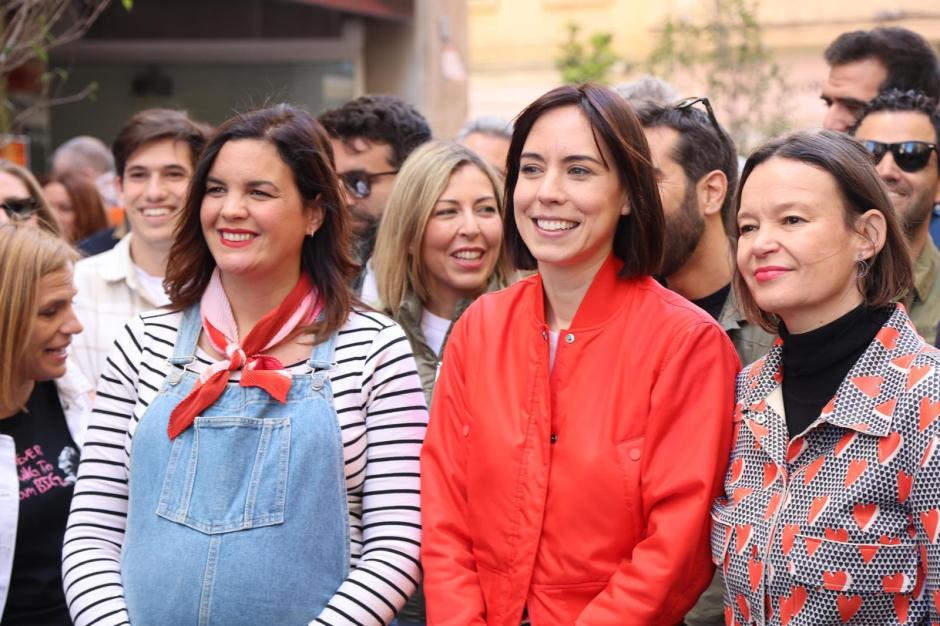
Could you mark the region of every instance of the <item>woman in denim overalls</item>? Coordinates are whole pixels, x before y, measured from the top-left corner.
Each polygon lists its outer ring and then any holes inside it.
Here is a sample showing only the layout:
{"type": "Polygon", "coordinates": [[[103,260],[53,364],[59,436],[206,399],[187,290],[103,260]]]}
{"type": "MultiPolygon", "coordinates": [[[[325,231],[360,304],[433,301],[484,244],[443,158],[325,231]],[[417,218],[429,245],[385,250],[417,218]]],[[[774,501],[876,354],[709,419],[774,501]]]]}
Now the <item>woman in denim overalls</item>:
{"type": "MultiPolygon", "coordinates": [[[[398,570],[406,582],[390,594],[389,573],[376,570],[375,585],[351,578],[351,520],[362,516],[349,508],[349,464],[379,454],[370,450],[351,460],[334,400],[333,381],[363,370],[362,360],[336,358],[337,337],[348,330],[355,300],[347,286],[357,268],[349,258],[348,226],[325,132],[308,114],[285,104],[230,119],[219,130],[201,155],[176,233],[165,283],[176,313],[167,313],[165,324],[179,323],[160,389],[145,407],[134,409],[140,423],[128,429],[127,519],[120,551],[120,582],[128,620],[135,625],[208,624],[388,623],[418,581],[418,534],[402,539],[409,565],[398,570]]],[[[400,409],[423,430],[427,415],[411,355],[405,352],[415,393],[401,395],[400,409]]],[[[73,618],[82,624],[81,574],[66,582],[73,618]]],[[[89,524],[73,509],[74,534],[65,539],[79,541],[89,524]]],[[[406,534],[399,524],[385,524],[382,535],[406,534]]],[[[134,371],[148,367],[146,344],[134,371]]],[[[364,539],[363,560],[376,546],[364,539]]],[[[382,498],[363,486],[361,498],[382,498]]],[[[69,561],[67,548],[66,571],[83,566],[69,561]]],[[[394,326],[387,318],[380,319],[384,331],[394,326]]],[[[417,489],[406,496],[417,504],[417,489]]],[[[364,466],[362,476],[378,471],[364,466]]],[[[124,620],[120,603],[115,617],[124,620]]]]}

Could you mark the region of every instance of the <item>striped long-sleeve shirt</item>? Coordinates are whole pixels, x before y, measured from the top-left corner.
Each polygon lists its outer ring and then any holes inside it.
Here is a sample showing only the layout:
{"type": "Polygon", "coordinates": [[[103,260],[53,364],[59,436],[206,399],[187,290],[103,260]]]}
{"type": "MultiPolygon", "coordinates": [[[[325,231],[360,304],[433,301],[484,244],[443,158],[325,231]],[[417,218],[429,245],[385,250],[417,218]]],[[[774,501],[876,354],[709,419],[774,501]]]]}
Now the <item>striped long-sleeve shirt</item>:
{"type": "MultiPolygon", "coordinates": [[[[343,438],[350,533],[351,572],[319,616],[311,616],[312,623],[333,625],[360,624],[369,626],[388,623],[415,588],[419,575],[420,516],[419,497],[419,454],[427,423],[426,404],[409,345],[403,331],[387,318],[374,312],[353,311],[338,335],[335,357],[338,366],[330,372],[335,407],[343,438]]],[[[138,422],[157,394],[168,371],[167,358],[171,356],[182,315],[162,310],[143,314],[131,320],[119,334],[100,379],[72,503],[63,549],[63,577],[69,610],[77,626],[128,624],[120,571],[121,548],[126,527],[131,444],[138,422]]],[[[197,373],[209,366],[209,356],[197,350],[197,363],[189,368],[197,373]]],[[[301,374],[304,363],[289,368],[301,374]]]]}

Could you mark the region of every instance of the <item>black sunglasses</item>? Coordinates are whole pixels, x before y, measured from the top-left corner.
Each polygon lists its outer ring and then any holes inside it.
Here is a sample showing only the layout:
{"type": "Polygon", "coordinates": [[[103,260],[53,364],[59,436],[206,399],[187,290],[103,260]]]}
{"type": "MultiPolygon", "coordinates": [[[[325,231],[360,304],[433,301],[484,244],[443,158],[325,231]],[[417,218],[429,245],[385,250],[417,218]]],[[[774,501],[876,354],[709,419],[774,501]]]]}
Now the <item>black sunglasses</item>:
{"type": "Polygon", "coordinates": [[[886,153],[890,151],[897,166],[904,172],[913,173],[921,170],[927,166],[932,151],[939,151],[937,145],[920,141],[910,141],[894,143],[886,143],[870,140],[865,140],[862,145],[873,155],[875,164],[880,163],[886,153]]]}
{"type": "Polygon", "coordinates": [[[723,143],[727,143],[727,139],[725,134],[718,122],[708,97],[697,97],[693,96],[682,99],[673,105],[673,109],[680,111],[685,111],[690,109],[695,105],[701,103],[705,108],[709,121],[713,127],[719,139],[723,143]]]}
{"type": "Polygon", "coordinates": [[[30,197],[28,198],[6,198],[0,201],[0,206],[9,218],[27,219],[39,210],[39,202],[34,198],[30,197]]]}
{"type": "Polygon", "coordinates": [[[357,198],[362,199],[368,198],[371,194],[374,180],[383,176],[398,174],[398,170],[394,170],[375,173],[370,173],[363,170],[352,170],[341,174],[340,172],[339,177],[348,191],[357,198]]]}

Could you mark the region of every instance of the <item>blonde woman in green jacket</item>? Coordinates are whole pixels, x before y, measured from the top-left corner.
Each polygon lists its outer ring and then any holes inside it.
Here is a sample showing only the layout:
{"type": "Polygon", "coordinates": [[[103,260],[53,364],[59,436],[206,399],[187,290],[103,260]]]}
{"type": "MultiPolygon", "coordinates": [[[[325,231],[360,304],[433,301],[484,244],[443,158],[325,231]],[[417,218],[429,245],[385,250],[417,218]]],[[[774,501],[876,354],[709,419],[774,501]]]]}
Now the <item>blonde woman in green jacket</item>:
{"type": "MultiPolygon", "coordinates": [[[[482,293],[505,286],[508,273],[502,250],[502,182],[498,174],[478,155],[466,147],[450,141],[433,141],[418,148],[408,158],[399,172],[380,225],[373,259],[381,307],[404,328],[412,345],[423,387],[429,403],[447,336],[452,325],[470,302],[482,293]]],[[[423,623],[423,614],[414,623],[423,623]]]]}

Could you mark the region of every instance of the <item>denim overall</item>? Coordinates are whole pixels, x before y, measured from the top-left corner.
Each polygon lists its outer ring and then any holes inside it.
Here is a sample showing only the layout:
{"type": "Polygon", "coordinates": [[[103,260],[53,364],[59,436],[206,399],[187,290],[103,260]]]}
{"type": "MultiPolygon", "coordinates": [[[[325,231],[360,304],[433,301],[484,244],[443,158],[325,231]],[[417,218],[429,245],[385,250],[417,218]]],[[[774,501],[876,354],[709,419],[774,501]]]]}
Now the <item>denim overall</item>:
{"type": "Polygon", "coordinates": [[[280,403],[263,390],[229,383],[219,399],[198,416],[192,426],[171,441],[166,432],[171,411],[191,390],[199,377],[186,369],[193,361],[201,326],[199,305],[186,309],[162,390],[145,412],[137,428],[131,448],[128,516],[122,556],[121,572],[129,618],[133,626],[170,625],[306,624],[319,614],[349,573],[350,543],[343,446],[327,370],[333,366],[336,334],[314,348],[307,374],[295,376],[285,404],[280,403]]]}

